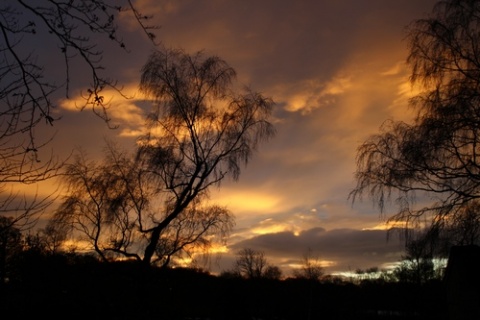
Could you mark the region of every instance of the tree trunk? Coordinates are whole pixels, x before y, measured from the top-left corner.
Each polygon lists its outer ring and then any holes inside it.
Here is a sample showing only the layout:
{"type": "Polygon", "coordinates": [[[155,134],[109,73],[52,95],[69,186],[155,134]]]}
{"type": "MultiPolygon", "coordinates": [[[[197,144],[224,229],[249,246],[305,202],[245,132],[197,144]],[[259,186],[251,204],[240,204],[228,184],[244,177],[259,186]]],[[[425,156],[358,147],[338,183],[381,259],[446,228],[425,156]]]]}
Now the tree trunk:
{"type": "Polygon", "coordinates": [[[144,255],[143,262],[148,265],[150,265],[152,257],[155,252],[155,249],[158,243],[160,237],[161,229],[162,231],[161,224],[160,224],[153,230],[150,239],[150,241],[145,250],[144,255]]]}

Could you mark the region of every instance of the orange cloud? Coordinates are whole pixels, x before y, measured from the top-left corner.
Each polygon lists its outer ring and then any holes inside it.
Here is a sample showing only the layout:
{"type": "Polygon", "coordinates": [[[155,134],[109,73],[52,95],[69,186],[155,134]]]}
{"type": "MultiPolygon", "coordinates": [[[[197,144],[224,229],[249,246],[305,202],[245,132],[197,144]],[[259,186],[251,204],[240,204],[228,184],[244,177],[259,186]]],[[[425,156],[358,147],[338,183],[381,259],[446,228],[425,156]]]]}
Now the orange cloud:
{"type": "MultiPolygon", "coordinates": [[[[135,84],[126,85],[122,92],[122,93],[112,89],[106,89],[101,93],[105,97],[105,101],[107,108],[107,112],[111,120],[112,125],[118,125],[121,127],[119,136],[124,137],[131,137],[138,136],[143,133],[142,127],[145,125],[145,112],[137,104],[140,99],[146,98],[139,93],[135,84]]],[[[79,112],[85,105],[85,98],[80,95],[78,95],[68,99],[62,99],[60,102],[60,107],[65,110],[73,112],[79,112]]]]}
{"type": "Polygon", "coordinates": [[[251,213],[260,214],[276,210],[280,200],[273,195],[261,192],[238,190],[226,190],[213,197],[216,203],[226,206],[234,213],[251,213]]]}

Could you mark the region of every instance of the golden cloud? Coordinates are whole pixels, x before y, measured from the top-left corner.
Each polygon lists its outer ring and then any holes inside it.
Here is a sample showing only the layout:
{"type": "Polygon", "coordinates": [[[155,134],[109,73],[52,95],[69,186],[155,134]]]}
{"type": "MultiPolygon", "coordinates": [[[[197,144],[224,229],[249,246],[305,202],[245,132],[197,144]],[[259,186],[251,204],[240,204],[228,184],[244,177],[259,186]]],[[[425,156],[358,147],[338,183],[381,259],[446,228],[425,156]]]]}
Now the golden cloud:
{"type": "Polygon", "coordinates": [[[231,192],[226,191],[221,193],[220,197],[215,197],[217,203],[221,205],[227,206],[232,212],[237,213],[253,213],[257,214],[274,211],[277,207],[279,203],[279,199],[272,195],[264,193],[248,191],[236,190],[231,190],[231,192]]]}
{"type": "Polygon", "coordinates": [[[352,85],[351,78],[343,74],[339,74],[327,82],[323,82],[311,79],[302,81],[294,85],[287,86],[283,85],[278,86],[274,91],[276,96],[279,101],[284,101],[286,104],[285,110],[292,112],[297,112],[308,113],[315,109],[335,102],[335,97],[346,92],[352,85]]]}
{"type": "Polygon", "coordinates": [[[301,230],[297,225],[285,222],[279,222],[272,219],[266,219],[262,221],[257,225],[249,231],[254,235],[259,235],[276,233],[285,232],[292,232],[297,235],[298,235],[301,230]]]}
{"type": "Polygon", "coordinates": [[[393,228],[405,228],[407,227],[407,223],[402,221],[388,221],[386,222],[382,222],[372,227],[366,228],[362,228],[363,231],[378,230],[389,230],[393,228]]]}
{"type": "MultiPolygon", "coordinates": [[[[121,125],[122,129],[120,136],[127,137],[131,137],[135,135],[139,135],[144,131],[138,130],[145,125],[145,112],[138,105],[139,99],[144,99],[145,97],[141,96],[136,87],[136,85],[130,84],[123,89],[121,93],[113,89],[106,89],[101,93],[104,96],[108,115],[111,119],[113,124],[117,124],[121,125]]],[[[64,110],[72,112],[77,112],[87,107],[85,97],[78,95],[69,99],[62,99],[60,102],[60,107],[64,110]]]]}

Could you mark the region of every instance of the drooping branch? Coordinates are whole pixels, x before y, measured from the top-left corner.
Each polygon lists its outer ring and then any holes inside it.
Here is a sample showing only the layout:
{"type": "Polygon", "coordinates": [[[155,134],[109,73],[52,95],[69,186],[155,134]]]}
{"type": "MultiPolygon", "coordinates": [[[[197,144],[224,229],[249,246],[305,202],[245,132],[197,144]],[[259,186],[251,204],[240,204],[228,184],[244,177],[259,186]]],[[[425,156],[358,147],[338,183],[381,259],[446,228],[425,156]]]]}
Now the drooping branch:
{"type": "Polygon", "coordinates": [[[412,84],[418,86],[420,93],[411,100],[411,104],[417,111],[417,116],[411,124],[389,121],[382,128],[382,132],[371,137],[358,148],[357,158],[356,185],[350,196],[353,201],[366,194],[378,205],[382,213],[387,201],[391,200],[399,206],[398,212],[392,216],[392,220],[421,225],[429,224],[433,227],[440,226],[438,222],[453,219],[462,208],[478,201],[480,194],[480,164],[479,160],[480,114],[480,49],[480,2],[468,0],[438,1],[431,16],[417,20],[409,26],[408,38],[410,51],[407,60],[412,69],[411,78],[412,84]],[[424,201],[419,205],[419,199],[424,201]]]}

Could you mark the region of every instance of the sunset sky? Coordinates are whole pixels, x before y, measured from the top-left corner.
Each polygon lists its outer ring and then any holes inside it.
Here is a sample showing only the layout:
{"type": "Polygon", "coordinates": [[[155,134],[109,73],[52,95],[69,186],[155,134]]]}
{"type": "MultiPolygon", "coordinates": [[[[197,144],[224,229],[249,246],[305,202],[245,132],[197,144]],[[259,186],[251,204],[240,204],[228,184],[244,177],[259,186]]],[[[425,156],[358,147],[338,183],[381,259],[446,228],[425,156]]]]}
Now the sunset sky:
{"type": "MultiPolygon", "coordinates": [[[[272,140],[261,146],[241,175],[238,182],[225,181],[219,190],[212,191],[212,200],[229,208],[236,217],[236,227],[228,242],[228,250],[220,255],[220,259],[212,259],[209,268],[215,272],[231,268],[235,253],[245,247],[263,251],[270,262],[282,268],[287,276],[291,266],[299,263],[308,250],[323,263],[328,273],[375,267],[384,268],[398,261],[403,253],[403,242],[394,236],[388,242],[383,221],[369,199],[353,204],[347,197],[354,186],[355,159],[357,147],[370,135],[376,133],[385,119],[409,120],[412,113],[407,107],[407,100],[412,94],[408,79],[409,71],[406,65],[407,49],[404,29],[411,21],[427,16],[436,1],[430,0],[207,0],[135,0],[140,11],[153,15],[152,23],[158,25],[157,37],[166,47],[179,47],[191,53],[201,50],[226,60],[237,72],[239,83],[272,98],[276,102],[273,119],[277,133],[272,140]]],[[[50,148],[67,153],[75,147],[81,147],[94,156],[98,155],[104,145],[104,137],[114,137],[131,149],[144,121],[139,99],[125,100],[117,96],[111,99],[111,116],[118,129],[109,131],[102,121],[86,110],[80,113],[75,106],[79,88],[73,82],[69,100],[64,100],[57,112],[63,117],[52,130],[57,133],[50,148]]],[[[105,72],[118,80],[125,88],[125,92],[135,97],[140,77],[140,71],[152,48],[130,16],[121,19],[123,34],[128,52],[122,52],[105,44],[105,72]]],[[[38,46],[39,55],[49,46],[38,46]]],[[[47,192],[52,189],[44,187],[39,192],[47,192]]],[[[48,67],[56,62],[46,61],[48,67]]]]}

